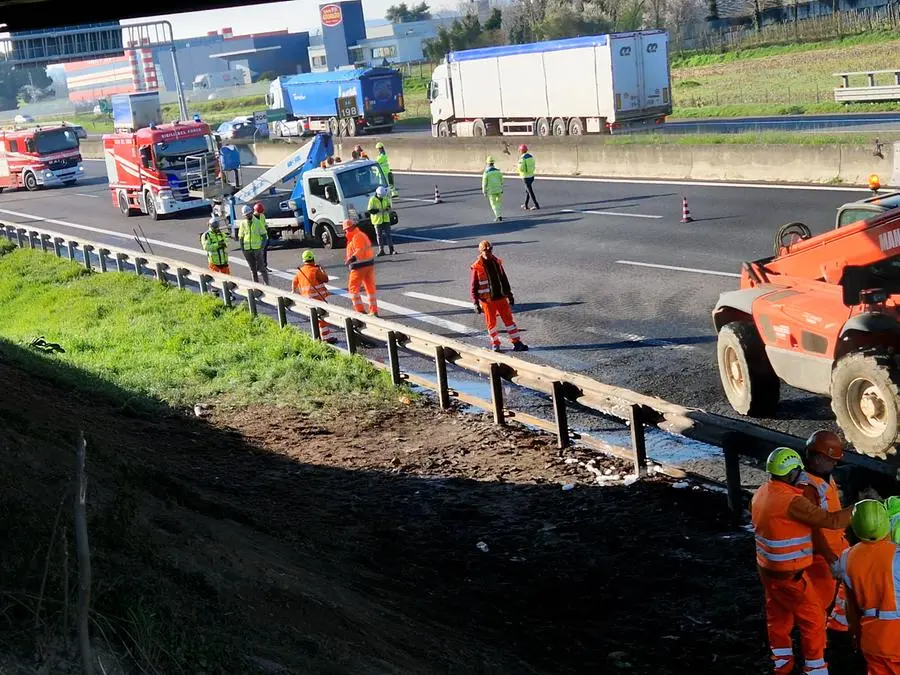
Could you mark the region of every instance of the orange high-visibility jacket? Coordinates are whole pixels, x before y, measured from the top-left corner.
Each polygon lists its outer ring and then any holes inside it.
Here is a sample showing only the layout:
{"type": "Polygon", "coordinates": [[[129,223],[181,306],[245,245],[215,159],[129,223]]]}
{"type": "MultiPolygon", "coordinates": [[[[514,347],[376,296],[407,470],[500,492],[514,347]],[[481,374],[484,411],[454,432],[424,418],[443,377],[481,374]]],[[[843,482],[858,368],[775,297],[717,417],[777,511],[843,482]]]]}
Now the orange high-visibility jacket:
{"type": "Polygon", "coordinates": [[[323,268],[314,263],[304,263],[298,270],[292,282],[292,289],[296,292],[303,296],[323,301],[328,297],[329,293],[325,285],[328,280],[328,275],[323,268]]]}
{"type": "Polygon", "coordinates": [[[345,253],[345,259],[351,271],[374,265],[374,252],[371,242],[366,234],[357,227],[348,232],[345,253]]]}
{"type": "MultiPolygon", "coordinates": [[[[810,486],[815,492],[815,503],[823,510],[829,512],[836,512],[842,509],[838,488],[832,476],[828,481],[808,472],[804,472],[798,482],[800,486],[810,486]]],[[[834,530],[824,529],[820,531],[826,543],[833,553],[838,556],[850,546],[843,530],[834,530]]],[[[807,491],[807,497],[813,496],[807,491]]]]}
{"type": "Polygon", "coordinates": [[[757,563],[761,568],[777,572],[791,572],[803,570],[812,565],[813,557],[812,528],[792,518],[790,514],[791,503],[797,498],[805,500],[802,489],[779,481],[770,480],[762,485],[754,494],[751,504],[752,522],[755,530],[757,563]]]}
{"type": "Polygon", "coordinates": [[[860,647],[865,654],[900,660],[900,546],[886,539],[876,542],[860,542],[841,555],[840,564],[842,579],[858,604],[861,630],[860,647]]]}
{"type": "Polygon", "coordinates": [[[481,301],[498,300],[504,297],[508,298],[512,296],[511,288],[501,260],[494,255],[487,263],[480,255],[471,266],[472,271],[470,285],[471,298],[475,301],[481,301]]]}

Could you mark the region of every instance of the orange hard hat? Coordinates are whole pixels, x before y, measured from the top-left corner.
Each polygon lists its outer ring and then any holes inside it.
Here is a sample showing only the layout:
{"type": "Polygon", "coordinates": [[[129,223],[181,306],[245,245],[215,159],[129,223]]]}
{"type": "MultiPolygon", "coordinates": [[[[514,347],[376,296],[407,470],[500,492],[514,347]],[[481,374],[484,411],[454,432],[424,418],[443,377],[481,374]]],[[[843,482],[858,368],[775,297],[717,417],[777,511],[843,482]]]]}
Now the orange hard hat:
{"type": "Polygon", "coordinates": [[[871,190],[876,190],[880,189],[881,185],[879,176],[876,174],[871,174],[868,179],[868,185],[871,190]]]}
{"type": "Polygon", "coordinates": [[[482,240],[479,244],[479,251],[491,250],[493,248],[491,242],[488,240],[482,240]]]}
{"type": "Polygon", "coordinates": [[[520,153],[524,153],[528,151],[528,146],[524,144],[523,144],[519,146],[519,151],[520,153]]]}
{"type": "Polygon", "coordinates": [[[840,461],[844,456],[843,444],[836,433],[826,430],[818,430],[811,435],[807,440],[805,446],[807,454],[812,453],[817,453],[836,461],[840,461]]]}
{"type": "Polygon", "coordinates": [[[351,219],[345,219],[343,222],[342,226],[344,231],[346,231],[356,227],[356,223],[351,219]]]}
{"type": "Polygon", "coordinates": [[[262,203],[260,202],[256,202],[258,203],[255,203],[253,208],[255,213],[259,214],[263,214],[264,212],[264,207],[262,203]]]}

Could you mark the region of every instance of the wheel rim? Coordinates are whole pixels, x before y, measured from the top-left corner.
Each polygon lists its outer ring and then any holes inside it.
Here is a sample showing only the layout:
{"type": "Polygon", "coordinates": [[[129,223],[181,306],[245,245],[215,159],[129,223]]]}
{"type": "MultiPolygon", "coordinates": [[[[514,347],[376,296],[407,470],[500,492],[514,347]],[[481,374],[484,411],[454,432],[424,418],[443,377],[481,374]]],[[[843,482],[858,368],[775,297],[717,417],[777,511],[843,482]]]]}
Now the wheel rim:
{"type": "Polygon", "coordinates": [[[736,351],[733,347],[729,346],[724,349],[723,358],[724,374],[728,385],[732,392],[742,395],[746,391],[746,381],[741,362],[736,351]]]}
{"type": "Polygon", "coordinates": [[[887,402],[879,386],[868,379],[860,377],[853,380],[847,389],[846,400],[848,412],[856,427],[864,434],[869,437],[880,437],[887,428],[888,409],[887,402]]]}
{"type": "Polygon", "coordinates": [[[553,124],[553,135],[558,136],[564,136],[566,132],[566,128],[564,122],[559,121],[553,124]]]}
{"type": "Polygon", "coordinates": [[[321,237],[321,241],[323,245],[326,249],[332,249],[333,241],[329,227],[324,227],[322,231],[321,237]]]}
{"type": "Polygon", "coordinates": [[[36,185],[36,180],[33,174],[29,173],[26,177],[25,181],[27,189],[32,190],[36,185]]]}
{"type": "Polygon", "coordinates": [[[156,209],[154,201],[152,195],[148,194],[146,199],[148,215],[155,218],[156,213],[156,209]]]}
{"type": "Polygon", "coordinates": [[[579,124],[573,124],[570,130],[570,135],[581,135],[582,133],[581,125],[579,124]]]}

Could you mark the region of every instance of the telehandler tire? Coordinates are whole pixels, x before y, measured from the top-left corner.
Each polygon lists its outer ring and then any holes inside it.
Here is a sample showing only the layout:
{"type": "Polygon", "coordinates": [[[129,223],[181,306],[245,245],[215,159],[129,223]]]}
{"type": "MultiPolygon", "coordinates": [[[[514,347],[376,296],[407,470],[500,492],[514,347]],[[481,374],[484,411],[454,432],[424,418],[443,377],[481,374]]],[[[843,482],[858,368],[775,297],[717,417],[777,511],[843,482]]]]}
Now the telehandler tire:
{"type": "Polygon", "coordinates": [[[884,459],[889,455],[895,454],[900,420],[900,374],[893,360],[889,355],[875,352],[855,352],[840,358],[832,371],[831,396],[831,405],[838,424],[849,442],[861,454],[884,459]]]}
{"type": "Polygon", "coordinates": [[[729,402],[737,413],[757,417],[768,417],[775,413],[780,396],[780,381],[772,368],[765,351],[763,343],[752,323],[748,321],[734,321],[722,327],[718,334],[717,357],[721,382],[729,402]]]}

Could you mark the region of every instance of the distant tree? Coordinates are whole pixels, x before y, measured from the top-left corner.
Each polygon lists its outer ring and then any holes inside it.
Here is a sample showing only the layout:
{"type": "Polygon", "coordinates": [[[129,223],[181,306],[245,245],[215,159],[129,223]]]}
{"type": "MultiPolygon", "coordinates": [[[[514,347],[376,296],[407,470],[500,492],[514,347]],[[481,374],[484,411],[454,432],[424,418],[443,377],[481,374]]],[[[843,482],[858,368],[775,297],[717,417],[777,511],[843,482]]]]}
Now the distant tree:
{"type": "Polygon", "coordinates": [[[707,21],[714,21],[719,19],[719,12],[717,0],[707,0],[707,21]]]}
{"type": "Polygon", "coordinates": [[[273,71],[266,71],[259,75],[257,79],[258,82],[270,81],[274,81],[279,76],[273,71]]]}
{"type": "Polygon", "coordinates": [[[385,18],[392,23],[396,24],[427,20],[431,18],[430,8],[426,2],[422,2],[410,8],[404,1],[396,5],[389,7],[386,12],[385,18]]]}
{"type": "Polygon", "coordinates": [[[488,31],[499,30],[502,26],[502,11],[498,8],[494,8],[491,13],[491,14],[484,24],[484,30],[488,31]]]}
{"type": "Polygon", "coordinates": [[[54,96],[53,80],[47,75],[45,67],[35,67],[31,68],[13,67],[3,58],[0,62],[0,109],[7,110],[18,108],[18,102],[29,103],[54,96]]]}

